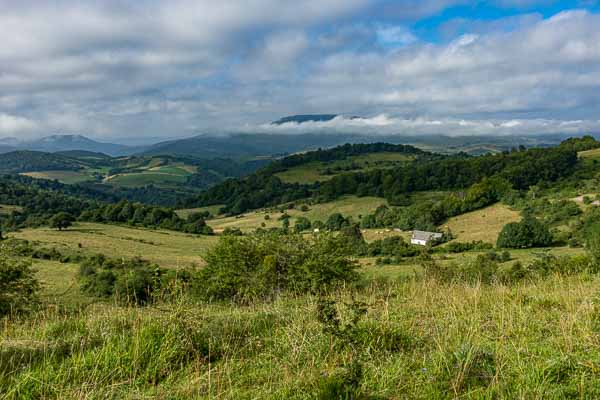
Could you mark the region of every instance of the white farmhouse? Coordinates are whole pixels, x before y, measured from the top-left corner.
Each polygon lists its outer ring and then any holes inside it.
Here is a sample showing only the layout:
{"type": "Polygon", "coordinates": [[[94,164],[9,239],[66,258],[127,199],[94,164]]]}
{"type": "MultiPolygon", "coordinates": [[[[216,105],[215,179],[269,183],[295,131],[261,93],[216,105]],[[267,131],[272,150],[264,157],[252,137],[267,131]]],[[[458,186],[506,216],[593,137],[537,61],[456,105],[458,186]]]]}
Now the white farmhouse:
{"type": "Polygon", "coordinates": [[[444,235],[440,233],[429,232],[423,231],[414,230],[411,239],[411,244],[425,246],[429,245],[433,241],[441,239],[444,235]]]}

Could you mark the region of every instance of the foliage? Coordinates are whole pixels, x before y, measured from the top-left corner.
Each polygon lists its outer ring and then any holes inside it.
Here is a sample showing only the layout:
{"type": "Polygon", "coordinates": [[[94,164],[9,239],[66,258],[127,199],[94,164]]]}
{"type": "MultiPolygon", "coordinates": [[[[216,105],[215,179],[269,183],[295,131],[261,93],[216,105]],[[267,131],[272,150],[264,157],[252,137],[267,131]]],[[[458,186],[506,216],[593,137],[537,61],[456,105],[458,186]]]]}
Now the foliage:
{"type": "Polygon", "coordinates": [[[32,268],[30,262],[11,258],[4,245],[0,245],[0,317],[17,314],[30,310],[36,302],[39,289],[39,284],[35,276],[35,272],[32,268]]]}
{"type": "Polygon", "coordinates": [[[338,231],[343,228],[351,225],[350,219],[346,218],[340,213],[334,213],[329,216],[325,223],[326,228],[331,231],[338,231]]]}
{"type": "Polygon", "coordinates": [[[55,228],[59,230],[65,229],[71,226],[75,220],[73,216],[65,212],[61,212],[56,214],[50,219],[49,224],[51,228],[55,228]]]}
{"type": "Polygon", "coordinates": [[[528,201],[523,207],[523,213],[535,216],[541,220],[545,225],[550,225],[567,222],[572,218],[582,214],[581,208],[573,201],[563,199],[555,201],[551,201],[546,198],[537,199],[528,201]]]}
{"type": "MultiPolygon", "coordinates": [[[[242,179],[230,180],[211,188],[186,206],[190,207],[225,204],[224,211],[233,214],[239,214],[249,210],[284,203],[298,199],[312,197],[321,200],[333,200],[345,195],[351,195],[384,197],[392,204],[404,204],[407,193],[432,190],[461,190],[479,183],[488,187],[484,189],[473,187],[473,199],[467,196],[466,203],[475,209],[491,202],[490,196],[497,197],[503,193],[495,193],[496,186],[486,184],[485,179],[506,181],[508,185],[504,184],[496,187],[500,192],[510,187],[521,190],[543,182],[552,182],[572,174],[577,164],[577,154],[570,145],[551,148],[516,151],[473,157],[462,154],[451,156],[432,155],[421,158],[407,166],[403,166],[391,169],[377,169],[366,172],[345,173],[325,182],[312,185],[303,185],[284,183],[278,178],[268,168],[242,179]]],[[[450,210],[457,212],[460,206],[457,201],[450,203],[450,210]]]]}
{"type": "Polygon", "coordinates": [[[358,264],[347,257],[344,242],[330,235],[317,235],[307,239],[295,234],[285,235],[274,232],[265,232],[247,236],[222,236],[217,244],[205,257],[207,265],[199,273],[195,283],[195,293],[202,298],[220,300],[243,300],[249,298],[272,298],[283,292],[290,291],[297,293],[326,291],[342,283],[356,280],[358,276],[356,271],[358,264]]]}
{"type": "Polygon", "coordinates": [[[298,233],[309,230],[312,228],[312,224],[310,220],[308,218],[304,217],[297,217],[295,221],[294,229],[296,233],[298,233]]]}
{"type": "Polygon", "coordinates": [[[470,261],[459,264],[453,263],[449,265],[442,265],[431,260],[422,263],[426,277],[445,283],[456,283],[463,282],[471,284],[481,283],[490,284],[497,280],[497,274],[499,266],[497,261],[485,255],[478,255],[475,259],[470,261]]]}
{"type": "Polygon", "coordinates": [[[497,246],[501,248],[522,248],[541,247],[551,245],[553,238],[546,225],[545,225],[535,218],[530,216],[525,216],[521,222],[515,222],[507,224],[500,233],[497,242],[497,246]]]}
{"type": "Polygon", "coordinates": [[[283,171],[290,168],[314,162],[327,162],[347,159],[349,157],[373,153],[395,153],[415,155],[425,155],[429,153],[409,145],[398,145],[383,143],[372,143],[370,144],[346,144],[329,149],[324,149],[292,155],[272,163],[262,170],[263,173],[274,173],[283,171]]]}
{"type": "Polygon", "coordinates": [[[439,251],[446,251],[452,253],[459,253],[476,250],[475,251],[492,249],[493,245],[489,243],[481,241],[473,241],[471,242],[453,242],[449,243],[443,247],[439,247],[439,251]]]}
{"type": "Polygon", "coordinates": [[[82,169],[82,164],[77,160],[63,155],[33,151],[15,151],[10,153],[0,154],[0,173],[7,174],[16,174],[25,172],[57,170],[64,171],[77,171],[82,169]]]}
{"type": "Polygon", "coordinates": [[[411,257],[418,255],[422,251],[418,247],[414,246],[407,242],[400,236],[393,236],[388,238],[377,240],[368,245],[368,255],[372,257],[382,256],[411,257]]]}
{"type": "Polygon", "coordinates": [[[84,221],[106,223],[124,223],[132,225],[173,230],[197,234],[205,234],[209,235],[213,233],[211,228],[207,225],[204,219],[207,214],[197,213],[193,213],[189,215],[187,220],[184,220],[177,215],[173,209],[169,208],[144,205],[139,203],[133,203],[125,200],[115,204],[111,204],[96,208],[85,212],[81,215],[80,219],[84,221]]]}
{"type": "Polygon", "coordinates": [[[586,235],[586,248],[588,252],[594,261],[596,263],[600,265],[600,225],[593,225],[587,230],[586,235]]]}
{"type": "Polygon", "coordinates": [[[113,297],[120,302],[126,304],[137,304],[142,305],[151,303],[163,284],[161,279],[167,272],[139,258],[128,260],[115,260],[107,259],[102,254],[85,260],[80,267],[81,290],[89,296],[104,298],[113,297]]]}

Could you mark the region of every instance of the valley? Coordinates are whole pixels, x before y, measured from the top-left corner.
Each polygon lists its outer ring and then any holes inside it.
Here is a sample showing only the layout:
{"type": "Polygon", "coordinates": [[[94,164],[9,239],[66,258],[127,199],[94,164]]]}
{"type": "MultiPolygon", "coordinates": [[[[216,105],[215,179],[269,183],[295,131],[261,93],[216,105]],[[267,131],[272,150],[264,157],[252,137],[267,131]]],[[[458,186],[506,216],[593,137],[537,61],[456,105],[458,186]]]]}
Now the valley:
{"type": "Polygon", "coordinates": [[[0,359],[8,368],[0,373],[0,385],[7,398],[78,396],[85,382],[85,394],[123,396],[199,398],[307,398],[339,386],[390,399],[400,392],[411,398],[441,398],[449,391],[465,397],[498,391],[530,397],[561,398],[566,392],[593,393],[597,357],[594,300],[600,289],[594,239],[599,213],[595,202],[600,168],[592,156],[600,144],[588,137],[547,148],[478,156],[435,154],[408,146],[392,147],[386,144],[348,145],[284,157],[251,172],[213,184],[209,189],[185,190],[190,178],[203,170],[197,159],[161,156],[116,158],[80,153],[30,160],[79,164],[80,170],[47,170],[0,177],[0,213],[3,262],[30,271],[38,286],[35,304],[3,326],[0,359]],[[424,246],[410,244],[415,229],[442,233],[442,240],[424,246]],[[179,199],[172,206],[123,196],[139,189],[144,196],[169,194],[179,199]],[[561,380],[547,381],[554,368],[566,368],[573,359],[580,365],[561,380]],[[352,370],[361,367],[360,386],[353,385],[352,370]],[[565,166],[550,173],[546,163],[565,166]],[[80,182],[77,173],[91,178],[80,182]]]}

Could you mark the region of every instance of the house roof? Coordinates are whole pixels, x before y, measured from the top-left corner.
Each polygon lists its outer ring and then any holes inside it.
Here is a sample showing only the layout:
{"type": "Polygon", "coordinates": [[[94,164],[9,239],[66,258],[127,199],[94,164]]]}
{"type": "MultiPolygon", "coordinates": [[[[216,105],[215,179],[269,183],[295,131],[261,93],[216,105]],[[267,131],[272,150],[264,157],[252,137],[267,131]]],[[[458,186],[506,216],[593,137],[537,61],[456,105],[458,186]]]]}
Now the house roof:
{"type": "Polygon", "coordinates": [[[412,235],[412,239],[414,240],[418,240],[429,241],[435,239],[440,239],[443,235],[440,233],[421,231],[415,230],[412,235]]]}

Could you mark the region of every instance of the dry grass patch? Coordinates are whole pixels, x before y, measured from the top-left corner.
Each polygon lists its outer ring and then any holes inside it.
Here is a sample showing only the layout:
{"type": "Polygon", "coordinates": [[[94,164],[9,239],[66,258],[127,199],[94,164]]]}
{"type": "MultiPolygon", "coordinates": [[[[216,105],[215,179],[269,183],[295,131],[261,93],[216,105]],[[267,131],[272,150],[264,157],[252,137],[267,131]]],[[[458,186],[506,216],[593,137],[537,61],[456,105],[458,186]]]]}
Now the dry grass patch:
{"type": "MultiPolygon", "coordinates": [[[[303,216],[312,221],[320,221],[325,222],[330,215],[336,213],[340,213],[346,217],[352,217],[357,223],[360,219],[358,217],[373,213],[380,206],[388,203],[385,199],[373,197],[365,197],[347,196],[331,202],[309,205],[309,210],[305,212],[301,211],[299,205],[294,209],[284,211],[291,217],[290,224],[293,227],[295,218],[303,216]]],[[[206,222],[218,233],[227,228],[238,228],[245,232],[249,232],[261,227],[264,223],[264,228],[269,228],[282,227],[282,222],[278,220],[283,214],[278,208],[273,208],[249,212],[239,216],[217,218],[206,222]],[[267,219],[264,218],[268,215],[267,219]]],[[[182,210],[178,212],[181,216],[189,214],[190,210],[182,210]]]]}
{"type": "Polygon", "coordinates": [[[138,256],[164,267],[172,268],[189,266],[193,264],[203,264],[202,254],[217,241],[217,237],[192,235],[172,231],[147,229],[91,223],[80,223],[69,229],[61,232],[48,228],[28,229],[9,235],[14,237],[40,243],[44,247],[54,247],[61,251],[66,252],[90,254],[102,253],[110,257],[119,257],[130,258],[138,256]]]}
{"type": "Polygon", "coordinates": [[[442,228],[449,228],[456,237],[456,240],[461,242],[482,241],[495,244],[499,233],[505,225],[511,222],[519,221],[521,218],[518,212],[514,211],[502,204],[496,204],[489,207],[451,218],[442,228]]]}
{"type": "Polygon", "coordinates": [[[579,152],[578,155],[581,158],[586,158],[593,159],[600,158],[600,148],[595,148],[597,149],[593,149],[579,152]]]}

